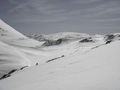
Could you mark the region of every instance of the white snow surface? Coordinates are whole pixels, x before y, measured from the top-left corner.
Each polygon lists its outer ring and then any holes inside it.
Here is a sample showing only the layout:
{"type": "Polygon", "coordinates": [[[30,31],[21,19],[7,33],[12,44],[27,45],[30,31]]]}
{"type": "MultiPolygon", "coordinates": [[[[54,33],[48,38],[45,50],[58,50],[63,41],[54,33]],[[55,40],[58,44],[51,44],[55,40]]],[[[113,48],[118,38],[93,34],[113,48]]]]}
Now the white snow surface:
{"type": "Polygon", "coordinates": [[[107,35],[91,35],[71,32],[67,32],[48,35],[44,36],[45,39],[42,41],[36,41],[39,39],[34,40],[29,38],[18,32],[7,24],[0,20],[0,77],[1,77],[8,74],[11,70],[18,69],[15,72],[10,74],[10,76],[0,80],[0,90],[120,90],[120,56],[119,52],[120,48],[120,34],[118,33],[107,35]],[[44,46],[42,45],[46,42],[45,38],[50,40],[50,45],[48,46],[44,46]],[[51,44],[57,42],[55,41],[62,38],[63,39],[68,39],[66,40],[61,42],[63,43],[51,44]],[[24,67],[27,67],[23,69],[20,69],[24,67]]]}
{"type": "Polygon", "coordinates": [[[31,49],[40,45],[41,45],[41,42],[31,39],[30,39],[27,37],[18,32],[7,24],[5,23],[1,20],[0,21],[0,77],[4,74],[8,73],[11,70],[15,68],[16,69],[17,67],[17,69],[24,66],[31,66],[36,63],[37,59],[36,60],[36,61],[33,59],[32,58],[39,58],[34,55],[35,54],[37,53],[33,53],[39,50],[33,49],[31,49]],[[32,56],[33,54],[33,57],[32,56]]]}

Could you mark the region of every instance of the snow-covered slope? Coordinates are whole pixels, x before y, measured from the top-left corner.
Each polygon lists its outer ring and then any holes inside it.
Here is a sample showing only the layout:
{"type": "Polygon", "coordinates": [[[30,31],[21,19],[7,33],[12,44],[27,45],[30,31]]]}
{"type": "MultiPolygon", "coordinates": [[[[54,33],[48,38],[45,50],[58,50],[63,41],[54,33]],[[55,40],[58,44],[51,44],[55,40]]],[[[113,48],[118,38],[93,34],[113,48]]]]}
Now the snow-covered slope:
{"type": "Polygon", "coordinates": [[[27,37],[18,32],[7,24],[1,20],[0,21],[0,77],[1,77],[11,71],[11,70],[20,68],[26,66],[30,66],[36,63],[37,61],[38,60],[34,61],[36,60],[32,61],[34,60],[28,57],[31,57],[33,55],[34,57],[34,51],[36,51],[31,49],[34,48],[40,45],[41,45],[41,43],[35,40],[31,39],[30,39],[27,37]]]}
{"type": "Polygon", "coordinates": [[[0,79],[1,77],[0,84],[0,90],[119,90],[120,88],[120,57],[119,53],[120,47],[120,34],[118,33],[106,35],[91,35],[71,32],[67,32],[59,33],[48,35],[36,35],[28,36],[32,38],[31,39],[23,35],[5,23],[1,20],[0,23],[0,79]]]}
{"type": "Polygon", "coordinates": [[[26,47],[30,46],[28,47],[34,47],[40,44],[41,43],[35,40],[31,39],[30,39],[27,37],[18,32],[13,28],[4,22],[0,19],[0,41],[1,41],[8,44],[16,45],[23,46],[28,46],[26,47]]]}
{"type": "Polygon", "coordinates": [[[120,41],[117,41],[110,44],[105,45],[91,51],[83,55],[82,56],[80,51],[79,51],[70,56],[64,57],[50,62],[43,65],[39,65],[35,67],[29,68],[14,74],[13,76],[4,80],[0,81],[0,86],[1,90],[46,90],[119,90],[120,88],[120,57],[119,53],[120,47],[120,41]]]}

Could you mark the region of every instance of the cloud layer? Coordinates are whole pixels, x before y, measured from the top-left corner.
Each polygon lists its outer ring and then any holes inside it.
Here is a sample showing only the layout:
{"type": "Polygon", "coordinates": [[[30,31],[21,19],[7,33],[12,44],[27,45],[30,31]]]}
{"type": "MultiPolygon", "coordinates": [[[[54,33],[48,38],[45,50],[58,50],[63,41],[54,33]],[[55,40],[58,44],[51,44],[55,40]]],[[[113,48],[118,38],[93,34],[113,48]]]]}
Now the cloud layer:
{"type": "Polygon", "coordinates": [[[120,32],[120,0],[3,0],[1,4],[0,2],[0,5],[2,9],[0,9],[1,17],[1,18],[6,20],[9,23],[22,32],[26,32],[24,33],[30,32],[30,33],[34,32],[47,33],[51,33],[67,31],[89,33],[105,33],[120,32]]]}

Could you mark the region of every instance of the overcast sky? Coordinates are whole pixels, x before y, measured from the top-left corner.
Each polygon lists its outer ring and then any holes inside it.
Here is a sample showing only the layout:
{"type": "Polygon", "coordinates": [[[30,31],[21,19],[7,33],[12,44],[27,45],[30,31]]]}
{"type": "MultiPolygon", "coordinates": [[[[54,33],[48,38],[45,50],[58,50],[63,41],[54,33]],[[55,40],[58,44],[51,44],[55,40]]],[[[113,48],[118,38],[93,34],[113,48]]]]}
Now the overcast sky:
{"type": "Polygon", "coordinates": [[[88,33],[92,34],[97,33],[101,33],[99,34],[118,32],[120,33],[120,0],[0,0],[0,18],[2,19],[17,30],[23,33],[45,33],[45,34],[61,32],[73,32],[88,33]]]}

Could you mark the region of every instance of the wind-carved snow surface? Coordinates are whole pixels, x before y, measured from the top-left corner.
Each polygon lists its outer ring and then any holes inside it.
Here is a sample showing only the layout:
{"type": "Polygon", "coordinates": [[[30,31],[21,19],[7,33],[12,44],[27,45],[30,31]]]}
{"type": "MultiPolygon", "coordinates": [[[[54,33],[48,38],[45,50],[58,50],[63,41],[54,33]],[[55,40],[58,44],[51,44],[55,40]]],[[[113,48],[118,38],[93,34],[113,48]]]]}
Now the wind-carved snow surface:
{"type": "Polygon", "coordinates": [[[118,33],[106,35],[90,35],[81,33],[67,32],[59,33],[48,35],[42,35],[38,34],[30,35],[27,37],[22,34],[18,32],[7,24],[0,20],[0,80],[0,90],[119,90],[120,88],[120,57],[119,53],[120,47],[120,34],[118,33]]]}

